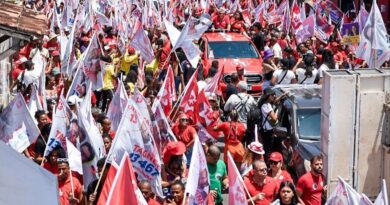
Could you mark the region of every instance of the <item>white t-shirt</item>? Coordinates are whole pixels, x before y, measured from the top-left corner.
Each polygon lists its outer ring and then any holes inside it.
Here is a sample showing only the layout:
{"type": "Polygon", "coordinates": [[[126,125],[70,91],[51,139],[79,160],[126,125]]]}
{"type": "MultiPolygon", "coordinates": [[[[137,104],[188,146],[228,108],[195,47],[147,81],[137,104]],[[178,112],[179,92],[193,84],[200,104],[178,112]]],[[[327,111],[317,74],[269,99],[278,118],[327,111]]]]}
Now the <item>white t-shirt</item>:
{"type": "Polygon", "coordinates": [[[268,115],[268,119],[269,117],[268,113],[269,113],[273,111],[272,105],[270,103],[266,103],[261,106],[262,118],[261,126],[262,124],[263,126],[264,131],[270,130],[274,129],[273,128],[269,122],[270,121],[266,119],[268,115]]]}
{"type": "Polygon", "coordinates": [[[274,53],[274,58],[282,59],[283,57],[282,49],[278,43],[275,43],[272,48],[274,53]]]}
{"type": "Polygon", "coordinates": [[[315,80],[318,73],[318,70],[314,68],[312,71],[312,76],[306,78],[305,74],[306,70],[303,68],[298,68],[296,69],[297,79],[297,83],[299,84],[313,84],[315,80]],[[302,82],[303,80],[303,83],[302,82]]]}
{"type": "Polygon", "coordinates": [[[23,81],[26,86],[27,86],[32,83],[35,83],[33,84],[38,85],[39,81],[40,73],[36,71],[38,70],[34,68],[34,69],[30,71],[30,70],[25,69],[25,71],[21,72],[17,78],[19,82],[21,82],[23,81]],[[24,72],[24,76],[22,81],[22,76],[24,72]]]}
{"type": "Polygon", "coordinates": [[[285,70],[279,69],[275,71],[274,70],[273,77],[277,77],[276,84],[283,84],[281,85],[287,84],[291,84],[291,80],[295,78],[295,76],[294,72],[290,70],[285,70]],[[286,74],[286,76],[284,78],[282,77],[286,74]],[[287,74],[285,73],[287,72],[287,74]],[[283,81],[282,79],[283,78],[283,81]]]}
{"type": "Polygon", "coordinates": [[[323,78],[323,71],[329,70],[329,67],[325,64],[323,63],[318,69],[320,79],[321,78],[323,78]]]}

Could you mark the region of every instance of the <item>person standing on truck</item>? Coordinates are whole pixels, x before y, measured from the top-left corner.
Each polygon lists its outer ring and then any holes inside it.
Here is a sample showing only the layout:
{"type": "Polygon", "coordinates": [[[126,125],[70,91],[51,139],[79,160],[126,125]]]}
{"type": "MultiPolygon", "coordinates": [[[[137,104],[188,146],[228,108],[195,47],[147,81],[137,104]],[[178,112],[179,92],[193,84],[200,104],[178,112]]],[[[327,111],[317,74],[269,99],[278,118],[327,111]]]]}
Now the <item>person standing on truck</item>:
{"type": "Polygon", "coordinates": [[[311,171],[305,174],[300,177],[297,183],[297,193],[298,195],[304,203],[306,205],[321,205],[321,201],[323,192],[326,191],[327,186],[324,185],[324,177],[322,173],[323,167],[323,159],[321,155],[317,155],[319,156],[315,156],[310,160],[311,166],[311,171]]]}

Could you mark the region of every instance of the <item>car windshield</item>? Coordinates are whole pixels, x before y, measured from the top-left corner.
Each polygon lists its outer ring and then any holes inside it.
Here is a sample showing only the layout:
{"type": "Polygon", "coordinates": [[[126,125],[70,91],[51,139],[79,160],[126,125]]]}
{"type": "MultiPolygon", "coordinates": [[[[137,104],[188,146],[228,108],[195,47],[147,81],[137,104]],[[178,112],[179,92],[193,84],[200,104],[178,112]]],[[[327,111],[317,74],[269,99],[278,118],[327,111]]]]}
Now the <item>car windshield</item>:
{"type": "Polygon", "coordinates": [[[319,140],[320,138],[320,127],[321,113],[321,109],[317,108],[319,109],[299,109],[297,110],[297,114],[298,122],[297,120],[298,126],[298,130],[300,138],[302,139],[319,140]]]}
{"type": "Polygon", "coordinates": [[[222,42],[209,42],[209,44],[210,58],[212,55],[214,59],[225,58],[258,58],[258,54],[256,51],[255,47],[248,41],[226,41],[222,42]]]}

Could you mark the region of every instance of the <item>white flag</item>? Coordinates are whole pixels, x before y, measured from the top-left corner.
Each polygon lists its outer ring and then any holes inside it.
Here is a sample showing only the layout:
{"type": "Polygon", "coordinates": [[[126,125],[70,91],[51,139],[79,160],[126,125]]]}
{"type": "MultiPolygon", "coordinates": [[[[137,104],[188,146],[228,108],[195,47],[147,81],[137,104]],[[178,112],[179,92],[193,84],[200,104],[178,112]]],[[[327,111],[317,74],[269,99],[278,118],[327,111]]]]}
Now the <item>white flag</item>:
{"type": "Polygon", "coordinates": [[[230,153],[230,152],[227,153],[228,159],[228,168],[229,188],[229,205],[244,205],[248,204],[247,202],[245,189],[244,187],[245,185],[230,153]]]}
{"type": "Polygon", "coordinates": [[[155,57],[154,54],[150,41],[143,28],[142,27],[141,22],[137,21],[134,29],[135,29],[133,40],[131,41],[131,45],[139,51],[143,59],[145,59],[145,61],[149,63],[152,62],[155,57]]]}
{"type": "Polygon", "coordinates": [[[91,85],[89,85],[86,95],[84,99],[81,103],[78,109],[78,123],[80,127],[82,135],[80,138],[80,143],[79,148],[81,152],[82,161],[83,167],[83,176],[84,184],[88,184],[96,179],[97,161],[105,155],[105,150],[103,140],[100,132],[96,124],[92,115],[91,106],[91,85]]]}
{"type": "Polygon", "coordinates": [[[368,64],[370,68],[378,68],[388,59],[390,50],[390,42],[389,37],[379,9],[376,0],[373,0],[372,8],[368,17],[365,25],[360,36],[360,42],[359,47],[356,53],[357,57],[365,60],[368,64]],[[384,54],[387,58],[383,57],[384,54]]]}
{"type": "Polygon", "coordinates": [[[3,111],[0,115],[0,140],[11,146],[12,148],[21,153],[31,144],[35,142],[40,133],[38,128],[34,121],[33,117],[29,111],[22,95],[19,93],[10,103],[3,111]]]}
{"type": "Polygon", "coordinates": [[[128,100],[128,96],[123,84],[124,83],[120,80],[112,100],[108,108],[107,115],[107,116],[111,121],[111,126],[112,130],[117,131],[120,122],[126,106],[128,100]]]}
{"type": "Polygon", "coordinates": [[[70,169],[73,171],[75,171],[82,175],[83,173],[82,162],[81,158],[81,154],[79,150],[73,145],[74,144],[67,139],[66,138],[67,150],[67,156],[69,164],[70,169]]]}
{"type": "Polygon", "coordinates": [[[0,142],[0,177],[1,181],[0,192],[0,200],[1,204],[50,204],[52,205],[59,204],[57,177],[34,162],[33,161],[14,151],[2,142],[0,142]]]}
{"type": "Polygon", "coordinates": [[[158,152],[153,143],[152,134],[138,110],[137,105],[132,98],[129,98],[127,105],[113,142],[112,143],[110,151],[108,155],[107,160],[119,163],[125,152],[130,153],[131,160],[135,170],[138,174],[138,179],[141,180],[145,179],[151,182],[153,190],[157,195],[162,196],[161,175],[161,163],[159,159],[158,152]]]}
{"type": "Polygon", "coordinates": [[[208,169],[205,154],[202,146],[198,138],[195,138],[195,141],[193,147],[192,159],[190,164],[188,176],[186,189],[185,190],[185,194],[189,194],[188,197],[189,201],[188,204],[207,204],[207,196],[209,192],[209,188],[210,186],[208,169]]]}
{"type": "Polygon", "coordinates": [[[383,178],[381,189],[381,191],[377,197],[374,203],[374,205],[388,205],[389,203],[387,190],[386,183],[386,182],[383,178]]]}
{"type": "Polygon", "coordinates": [[[328,199],[326,203],[328,205],[336,205],[340,204],[349,205],[355,205],[360,203],[361,195],[358,193],[347,183],[340,177],[338,177],[338,182],[336,187],[332,194],[328,199]]]}
{"type": "Polygon", "coordinates": [[[52,150],[58,146],[61,146],[66,152],[66,137],[71,113],[68,112],[69,109],[64,98],[63,98],[61,93],[61,95],[56,110],[53,117],[52,126],[47,142],[44,154],[44,157],[48,156],[52,150]]]}

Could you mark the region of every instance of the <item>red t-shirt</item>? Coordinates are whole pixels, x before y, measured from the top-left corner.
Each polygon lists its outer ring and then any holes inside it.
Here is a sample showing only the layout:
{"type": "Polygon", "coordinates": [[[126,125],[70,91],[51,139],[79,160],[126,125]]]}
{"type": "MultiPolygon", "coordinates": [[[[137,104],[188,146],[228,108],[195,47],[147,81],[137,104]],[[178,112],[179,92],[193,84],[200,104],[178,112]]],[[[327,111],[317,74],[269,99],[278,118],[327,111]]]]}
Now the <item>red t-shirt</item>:
{"type": "Polygon", "coordinates": [[[231,30],[236,31],[241,33],[245,31],[245,27],[244,22],[240,20],[236,21],[232,20],[231,22],[233,22],[231,26],[231,30]]]}
{"type": "Polygon", "coordinates": [[[217,16],[214,16],[216,17],[212,19],[213,25],[214,23],[214,28],[217,29],[227,29],[229,24],[230,24],[230,20],[228,15],[225,15],[222,19],[218,18],[218,14],[217,16]]]}
{"type": "MultiPolygon", "coordinates": [[[[280,174],[277,178],[273,178],[276,182],[278,186],[278,191],[279,189],[279,188],[282,182],[284,181],[288,181],[293,182],[291,175],[286,171],[284,170],[282,170],[281,176],[280,174]]],[[[268,175],[270,177],[272,177],[272,172],[269,172],[268,175]]]]}
{"type": "Polygon", "coordinates": [[[160,205],[160,203],[154,199],[153,198],[149,198],[147,202],[148,204],[149,205],[160,205]]]}
{"type": "Polygon", "coordinates": [[[278,192],[277,187],[277,183],[270,177],[266,176],[265,183],[261,186],[257,185],[257,184],[253,179],[253,170],[251,170],[244,178],[244,182],[251,196],[252,197],[253,197],[260,193],[264,193],[266,197],[262,200],[258,200],[254,201],[256,205],[268,205],[274,200],[277,195],[278,192]]]}
{"type": "Polygon", "coordinates": [[[196,133],[196,131],[192,126],[188,126],[184,129],[180,129],[179,126],[180,125],[174,125],[172,128],[172,130],[175,135],[179,141],[183,142],[186,146],[193,140],[196,133]]]}
{"type": "MultiPolygon", "coordinates": [[[[59,194],[60,204],[63,205],[68,205],[69,203],[69,196],[72,192],[71,182],[70,179],[69,174],[68,177],[65,181],[59,181],[59,194]]],[[[79,199],[82,192],[82,186],[78,179],[74,177],[73,176],[72,181],[74,189],[74,198],[79,199]]]]}
{"type": "Polygon", "coordinates": [[[231,122],[223,122],[217,126],[217,130],[222,131],[223,133],[227,144],[233,143],[237,143],[242,141],[244,137],[246,128],[245,129],[245,125],[243,123],[235,122],[229,123],[231,122]]]}
{"type": "Polygon", "coordinates": [[[162,48],[162,50],[160,56],[158,60],[159,60],[159,64],[158,67],[163,69],[167,69],[169,64],[169,62],[165,62],[168,58],[171,51],[171,47],[170,43],[166,43],[162,48]]]}
{"type": "Polygon", "coordinates": [[[50,41],[45,43],[44,43],[43,47],[47,49],[48,49],[49,53],[52,54],[53,52],[53,51],[57,50],[55,51],[60,51],[60,44],[58,42],[54,41],[50,41]]]}
{"type": "Polygon", "coordinates": [[[300,177],[297,183],[297,188],[296,186],[297,191],[301,192],[302,194],[301,198],[306,205],[321,205],[321,199],[323,188],[323,175],[315,176],[310,172],[309,172],[300,177]]]}

